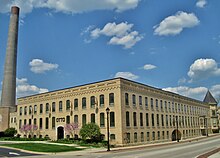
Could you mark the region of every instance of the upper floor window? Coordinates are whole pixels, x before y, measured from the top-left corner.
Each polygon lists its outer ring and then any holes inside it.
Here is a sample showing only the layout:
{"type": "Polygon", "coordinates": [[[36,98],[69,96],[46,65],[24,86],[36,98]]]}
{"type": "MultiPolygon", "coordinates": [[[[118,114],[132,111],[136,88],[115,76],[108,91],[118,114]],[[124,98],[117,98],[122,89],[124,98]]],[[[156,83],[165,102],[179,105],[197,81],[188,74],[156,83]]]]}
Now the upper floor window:
{"type": "Polygon", "coordinates": [[[95,114],[93,112],[91,115],[91,123],[95,123],[95,114]]]}
{"type": "Polygon", "coordinates": [[[164,101],[160,100],[160,104],[161,112],[163,109],[163,102],[164,101]]]}
{"type": "Polygon", "coordinates": [[[132,101],[133,105],[136,105],[136,97],[133,93],[132,97],[132,101]]]}
{"type": "Polygon", "coordinates": [[[139,105],[142,106],[142,96],[139,96],[139,105]]]}
{"type": "Polygon", "coordinates": [[[91,108],[95,108],[95,96],[91,96],[90,99],[90,106],[91,108]]]}
{"type": "Polygon", "coordinates": [[[125,93],[125,105],[129,105],[129,94],[127,93],[125,93]]]}
{"type": "Polygon", "coordinates": [[[148,97],[145,97],[145,107],[148,108],[148,97]]]}
{"type": "Polygon", "coordinates": [[[70,116],[66,116],[66,124],[70,124],[70,116]]]}
{"type": "Polygon", "coordinates": [[[165,107],[164,107],[167,112],[167,101],[165,101],[164,104],[165,107]]]}
{"type": "Polygon", "coordinates": [[[29,115],[33,114],[32,113],[32,106],[29,106],[29,115]]]}
{"type": "Polygon", "coordinates": [[[40,113],[43,113],[43,104],[40,104],[40,113]]]}
{"type": "Polygon", "coordinates": [[[130,118],[128,110],[126,113],[126,126],[130,126],[130,118]]]}
{"type": "Polygon", "coordinates": [[[52,104],[52,112],[55,112],[56,110],[56,105],[54,101],[52,104]]]}
{"type": "Polygon", "coordinates": [[[74,115],[74,123],[77,124],[78,124],[78,115],[74,115]]]}
{"type": "Polygon", "coordinates": [[[156,108],[158,111],[158,99],[156,99],[156,108]]]}
{"type": "Polygon", "coordinates": [[[140,126],[143,126],[143,113],[140,113],[140,126]]]}
{"type": "Polygon", "coordinates": [[[46,113],[49,113],[49,103],[46,103],[46,113]]]}
{"type": "Polygon", "coordinates": [[[100,107],[103,107],[104,105],[104,95],[100,95],[100,107]]]}
{"type": "Polygon", "coordinates": [[[100,127],[104,127],[105,126],[105,122],[104,113],[100,113],[100,127]]]}
{"type": "Polygon", "coordinates": [[[114,105],[114,93],[110,93],[109,96],[109,105],[114,105]]]}
{"type": "Polygon", "coordinates": [[[136,112],[133,112],[133,125],[136,126],[137,126],[137,117],[136,112]]]}
{"type": "Polygon", "coordinates": [[[37,112],[37,105],[34,105],[34,114],[38,113],[37,112]]]}
{"type": "Polygon", "coordinates": [[[24,115],[27,115],[27,106],[25,106],[24,111],[24,115]]]}
{"type": "Polygon", "coordinates": [[[69,111],[71,106],[70,105],[70,100],[66,100],[66,111],[69,111]]]}
{"type": "Polygon", "coordinates": [[[154,109],[154,105],[153,98],[151,98],[151,109],[154,109]]]}
{"type": "Polygon", "coordinates": [[[60,113],[63,109],[62,101],[59,101],[59,111],[60,113]]]}
{"type": "Polygon", "coordinates": [[[74,99],[74,110],[77,110],[78,108],[78,99],[74,99]]]}
{"type": "Polygon", "coordinates": [[[82,99],[82,109],[85,109],[86,107],[86,98],[84,96],[82,99]]]}
{"type": "Polygon", "coordinates": [[[20,115],[22,115],[22,107],[20,107],[20,115]]]}
{"type": "Polygon", "coordinates": [[[82,117],[82,125],[85,125],[86,123],[86,114],[83,114],[82,117]]]}

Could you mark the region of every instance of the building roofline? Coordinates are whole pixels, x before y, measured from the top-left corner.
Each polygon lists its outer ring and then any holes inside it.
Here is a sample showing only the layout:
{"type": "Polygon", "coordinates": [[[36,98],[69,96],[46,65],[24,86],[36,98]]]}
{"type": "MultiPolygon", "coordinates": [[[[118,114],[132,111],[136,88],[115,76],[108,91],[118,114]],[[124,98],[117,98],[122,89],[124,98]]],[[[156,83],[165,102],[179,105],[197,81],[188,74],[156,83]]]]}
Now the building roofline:
{"type": "Polygon", "coordinates": [[[113,78],[99,81],[93,82],[88,83],[75,86],[71,87],[63,88],[64,89],[59,89],[43,93],[31,95],[18,98],[16,99],[21,99],[29,97],[31,97],[44,94],[51,93],[55,92],[69,89],[76,88],[84,86],[88,86],[88,85],[100,83],[109,81],[118,80],[123,80],[134,83],[139,85],[148,87],[152,89],[167,93],[169,93],[169,94],[177,97],[181,97],[189,100],[192,101],[200,103],[207,104],[203,102],[192,98],[181,95],[173,92],[167,91],[166,91],[162,89],[147,85],[146,84],[135,81],[130,80],[122,77],[116,77],[118,78],[113,78]]]}

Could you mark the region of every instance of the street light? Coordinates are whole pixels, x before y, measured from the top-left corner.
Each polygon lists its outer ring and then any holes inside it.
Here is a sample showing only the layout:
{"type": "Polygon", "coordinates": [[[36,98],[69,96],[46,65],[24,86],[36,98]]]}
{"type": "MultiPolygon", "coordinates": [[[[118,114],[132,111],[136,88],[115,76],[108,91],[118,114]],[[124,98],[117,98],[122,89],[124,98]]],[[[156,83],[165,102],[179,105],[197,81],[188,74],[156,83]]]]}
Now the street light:
{"type": "Polygon", "coordinates": [[[107,116],[107,151],[110,151],[110,147],[109,138],[109,114],[110,110],[107,106],[106,110],[107,116]]]}

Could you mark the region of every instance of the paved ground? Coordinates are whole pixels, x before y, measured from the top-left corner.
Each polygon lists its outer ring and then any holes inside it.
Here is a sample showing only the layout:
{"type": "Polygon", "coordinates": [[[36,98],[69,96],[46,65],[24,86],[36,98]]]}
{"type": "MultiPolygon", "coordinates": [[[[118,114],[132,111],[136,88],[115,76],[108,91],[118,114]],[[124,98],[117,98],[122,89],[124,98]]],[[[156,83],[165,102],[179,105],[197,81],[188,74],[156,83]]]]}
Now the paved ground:
{"type": "MultiPolygon", "coordinates": [[[[135,146],[123,147],[119,147],[111,149],[111,152],[106,152],[106,148],[97,148],[87,149],[82,151],[78,151],[62,153],[56,153],[45,155],[38,155],[37,158],[44,157],[50,158],[61,157],[80,157],[78,156],[92,158],[92,157],[96,158],[107,157],[111,158],[114,154],[114,157],[122,157],[127,158],[131,156],[133,158],[132,155],[133,154],[139,155],[134,157],[141,157],[145,158],[146,157],[142,154],[145,152],[147,154],[153,150],[157,153],[159,148],[160,149],[165,148],[169,145],[175,146],[180,145],[179,150],[183,150],[185,148],[184,146],[190,145],[193,147],[196,145],[192,144],[198,140],[202,142],[204,146],[205,145],[206,150],[204,150],[200,156],[204,156],[198,158],[207,158],[209,155],[209,158],[220,158],[220,152],[216,150],[216,151],[209,147],[209,144],[206,144],[206,137],[198,137],[200,138],[196,138],[188,140],[181,141],[180,143],[172,142],[160,143],[154,144],[150,144],[135,146]],[[127,153],[131,153],[131,155],[127,155],[127,153]],[[181,148],[181,144],[182,142],[182,146],[181,148]],[[157,147],[157,149],[153,149],[157,147]],[[141,153],[142,151],[143,149],[143,153],[141,153]],[[189,142],[190,144],[186,143],[189,142]],[[125,153],[126,155],[123,154],[125,153]],[[204,138],[204,142],[203,141],[204,138]],[[185,145],[184,144],[185,141],[185,145]]],[[[219,143],[220,139],[220,135],[213,135],[209,137],[210,138],[219,143]]],[[[164,149],[164,152],[170,154],[169,151],[170,150],[166,151],[168,149],[164,149]]],[[[12,155],[9,155],[10,157],[14,156],[18,157],[19,155],[13,155],[13,151],[12,153],[11,151],[12,155]]],[[[36,157],[34,153],[33,152],[31,157],[36,157]]],[[[183,158],[185,154],[186,155],[184,152],[182,152],[183,158]]],[[[0,151],[0,156],[2,153],[0,149],[0,151]]],[[[65,144],[56,144],[59,145],[63,145],[65,144]]],[[[21,154],[20,157],[24,157],[25,155],[21,156],[21,154]]],[[[0,144],[2,143],[6,143],[4,142],[0,142],[0,144]]],[[[46,143],[50,143],[48,142],[43,142],[46,143]]],[[[65,145],[70,145],[71,144],[67,144],[65,145]]],[[[178,149],[174,150],[178,151],[178,149]]],[[[28,156],[30,156],[30,155],[26,155],[28,156]]],[[[179,157],[176,155],[175,155],[175,156],[179,157]]],[[[16,142],[19,143],[21,142],[16,142]]],[[[173,154],[175,153],[170,153],[173,154]]]]}

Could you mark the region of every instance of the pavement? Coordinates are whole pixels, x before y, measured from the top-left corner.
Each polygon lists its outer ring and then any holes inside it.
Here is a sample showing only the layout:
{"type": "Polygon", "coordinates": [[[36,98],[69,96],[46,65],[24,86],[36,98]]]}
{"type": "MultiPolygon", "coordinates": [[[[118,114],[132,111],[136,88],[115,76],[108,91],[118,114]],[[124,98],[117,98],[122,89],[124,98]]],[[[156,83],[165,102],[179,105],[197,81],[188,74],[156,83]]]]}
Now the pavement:
{"type": "MultiPolygon", "coordinates": [[[[182,140],[179,142],[168,142],[152,143],[140,145],[132,146],[127,146],[111,148],[111,151],[122,151],[134,149],[139,149],[143,148],[150,147],[162,146],[170,144],[181,143],[187,142],[196,141],[207,138],[203,136],[200,136],[202,137],[198,137],[189,139],[182,140]]],[[[65,154],[66,155],[81,155],[86,153],[87,154],[102,152],[106,152],[106,148],[87,148],[87,149],[80,151],[65,152],[65,154]]],[[[45,141],[15,141],[11,142],[7,141],[0,141],[0,145],[6,143],[29,143],[27,142],[34,143],[40,143],[53,144],[60,145],[73,146],[79,148],[84,148],[86,147],[81,147],[75,144],[69,144],[53,143],[45,141]]],[[[220,148],[217,148],[217,149],[210,151],[199,156],[196,158],[220,158],[220,148]]],[[[26,152],[37,154],[52,155],[60,155],[64,154],[64,153],[41,153],[37,152],[25,151],[26,152]]],[[[209,135],[209,137],[212,137],[220,135],[218,134],[211,134],[213,135],[209,135]]]]}

